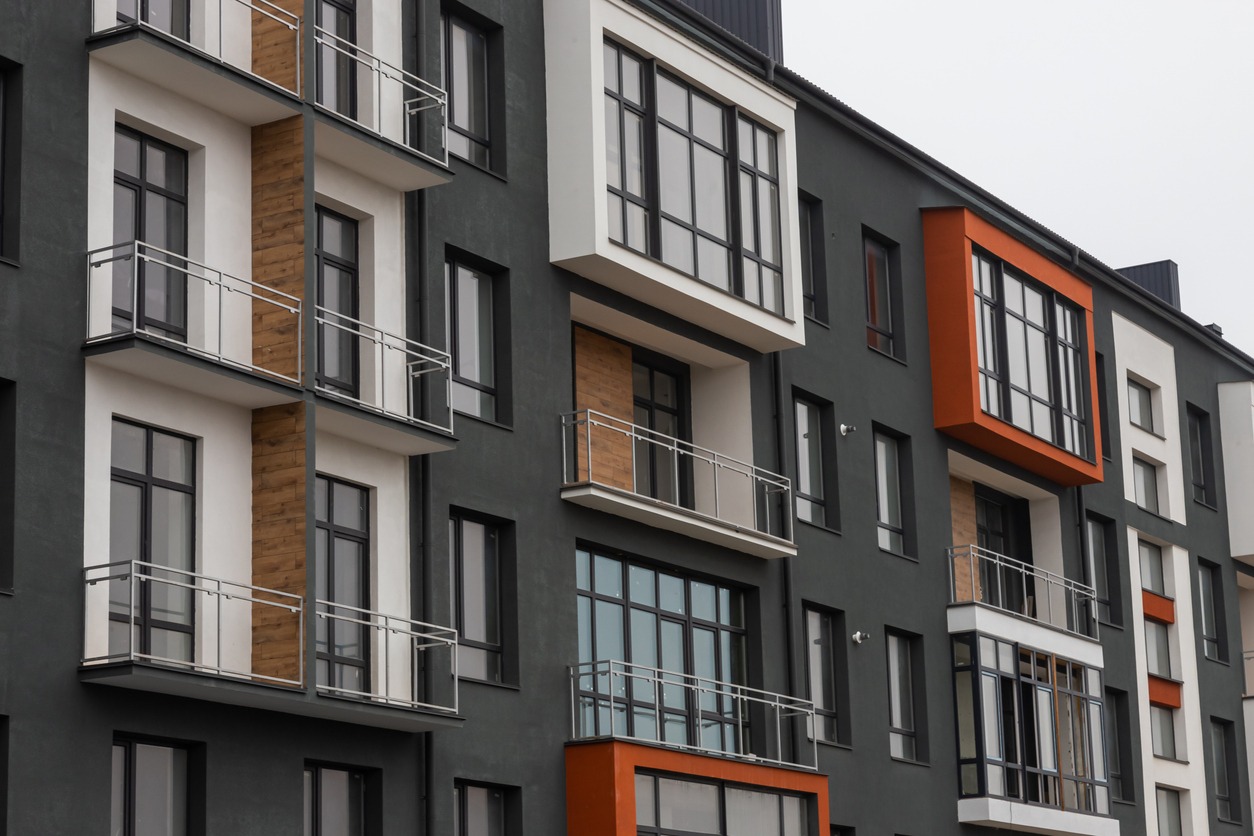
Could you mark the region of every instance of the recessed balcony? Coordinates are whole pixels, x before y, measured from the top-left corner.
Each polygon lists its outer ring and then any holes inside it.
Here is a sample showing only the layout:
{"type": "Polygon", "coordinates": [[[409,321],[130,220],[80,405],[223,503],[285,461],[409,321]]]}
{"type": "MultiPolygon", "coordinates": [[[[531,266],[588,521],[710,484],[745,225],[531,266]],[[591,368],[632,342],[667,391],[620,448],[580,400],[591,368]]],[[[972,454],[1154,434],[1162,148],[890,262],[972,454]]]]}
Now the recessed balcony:
{"type": "Polygon", "coordinates": [[[797,548],[792,541],[792,489],[788,478],[714,451],[593,410],[582,410],[562,415],[564,483],[560,495],[568,501],[763,558],[794,556],[797,548]]]}
{"type": "Polygon", "coordinates": [[[602,660],[569,667],[573,740],[612,738],[660,745],[681,750],[760,763],[817,769],[817,743],[812,739],[797,751],[792,751],[788,741],[807,739],[802,730],[813,728],[815,713],[812,701],[726,682],[614,660],[602,660]]]}
{"type": "Polygon", "coordinates": [[[301,17],[267,0],[193,0],[184,7],[186,14],[162,15],[152,10],[135,16],[133,0],[95,0],[93,7],[93,35],[88,42],[94,56],[131,74],[166,88],[248,125],[258,125],[296,114],[302,89],[300,49],[304,30],[301,17]]]}
{"type": "Polygon", "coordinates": [[[163,248],[133,240],[88,252],[88,329],[85,349],[91,362],[171,386],[246,407],[255,408],[298,400],[301,380],[302,302],[297,297],[225,272],[163,248]]]}

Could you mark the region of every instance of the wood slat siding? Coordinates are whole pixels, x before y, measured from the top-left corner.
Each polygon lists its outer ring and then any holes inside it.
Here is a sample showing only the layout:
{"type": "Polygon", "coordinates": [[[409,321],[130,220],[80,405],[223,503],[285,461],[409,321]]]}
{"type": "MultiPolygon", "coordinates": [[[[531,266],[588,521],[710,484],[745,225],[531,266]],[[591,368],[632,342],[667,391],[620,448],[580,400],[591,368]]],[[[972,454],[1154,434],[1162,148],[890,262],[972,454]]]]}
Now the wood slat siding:
{"type": "MultiPolygon", "coordinates": [[[[306,592],[306,465],[307,440],[304,403],[294,403],[261,408],[252,412],[252,505],[253,521],[252,572],[254,585],[304,596],[306,592]]],[[[300,679],[300,647],[303,640],[298,615],[273,607],[254,603],[252,627],[252,661],[254,674],[294,679],[300,679]]]]}
{"type": "MultiPolygon", "coordinates": [[[[303,129],[301,117],[294,117],[254,127],[252,131],[252,250],[253,281],[303,300],[305,275],[303,129]]],[[[299,324],[297,316],[264,301],[253,300],[253,363],[262,368],[293,377],[297,375],[299,351],[299,324]]]]}
{"type": "MultiPolygon", "coordinates": [[[[576,326],[574,338],[576,408],[595,410],[631,423],[634,414],[631,346],[576,326]]],[[[591,436],[592,473],[597,483],[627,490],[634,490],[633,461],[633,447],[631,439],[620,432],[604,428],[593,428],[591,436]]],[[[588,437],[586,428],[580,428],[576,435],[576,450],[577,481],[588,481],[588,437]]]]}
{"type": "MultiPolygon", "coordinates": [[[[974,486],[973,482],[950,476],[950,503],[951,509],[952,545],[959,547],[977,544],[978,540],[974,486]]],[[[981,581],[977,570],[973,580],[971,571],[979,568],[973,559],[964,553],[954,558],[954,582],[955,602],[982,600],[981,581]]]]}
{"type": "MultiPolygon", "coordinates": [[[[297,86],[297,65],[300,60],[298,33],[290,29],[278,20],[254,10],[252,14],[252,71],[257,75],[288,90],[299,93],[297,86]]],[[[272,4],[296,15],[298,19],[303,15],[304,0],[269,0],[272,4]]]]}

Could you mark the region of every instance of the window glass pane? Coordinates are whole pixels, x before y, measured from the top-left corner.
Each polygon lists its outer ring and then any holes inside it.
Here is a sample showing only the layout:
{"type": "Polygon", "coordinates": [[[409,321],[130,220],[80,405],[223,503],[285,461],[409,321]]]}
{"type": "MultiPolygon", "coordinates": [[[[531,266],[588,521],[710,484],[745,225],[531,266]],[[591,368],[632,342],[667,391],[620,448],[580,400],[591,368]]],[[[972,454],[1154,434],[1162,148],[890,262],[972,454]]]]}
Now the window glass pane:
{"type": "Polygon", "coordinates": [[[655,793],[656,780],[653,776],[637,774],[635,778],[636,806],[636,820],[638,826],[651,826],[656,824],[655,793]]]}
{"type": "Polygon", "coordinates": [[[780,799],[778,795],[733,787],[727,787],[725,791],[727,830],[728,836],[780,836],[780,799]]]}
{"type": "Polygon", "coordinates": [[[504,812],[503,795],[501,791],[491,788],[466,784],[461,787],[465,802],[464,821],[462,833],[466,836],[504,836],[504,812]]]}
{"type": "Polygon", "coordinates": [[[1133,458],[1135,500],[1137,505],[1144,509],[1153,513],[1158,513],[1159,509],[1156,466],[1144,460],[1133,458]]]}
{"type": "Polygon", "coordinates": [[[153,477],[191,486],[193,480],[194,444],[191,440],[153,431],[153,477]]]}
{"type": "Polygon", "coordinates": [[[368,530],[367,513],[367,492],[360,488],[335,480],[332,484],[332,502],[333,524],[357,531],[364,531],[368,530]]]}
{"type": "Polygon", "coordinates": [[[1158,829],[1160,836],[1182,836],[1181,821],[1180,797],[1177,791],[1159,787],[1156,792],[1156,798],[1158,829]]]}
{"type": "Polygon", "coordinates": [[[186,804],[186,752],[180,749],[144,744],[134,744],[134,836],[183,836],[186,832],[187,815],[186,804]]]}
{"type": "Polygon", "coordinates": [[[1131,423],[1150,431],[1155,431],[1152,409],[1152,394],[1150,389],[1144,385],[1130,379],[1127,382],[1129,417],[1131,423]]]}
{"type": "Polygon", "coordinates": [[[1139,551],[1142,587],[1158,594],[1165,595],[1164,567],[1161,548],[1154,544],[1141,540],[1139,544],[1139,551]]]}
{"type": "Polygon", "coordinates": [[[657,107],[659,117],[666,120],[683,129],[688,129],[688,94],[687,90],[667,76],[659,74],[657,78],[657,107]]]}
{"type": "Polygon", "coordinates": [[[1229,758],[1228,751],[1227,725],[1213,720],[1211,726],[1211,736],[1212,764],[1219,817],[1227,819],[1231,819],[1231,793],[1229,784],[1228,765],[1229,758]]]}
{"type": "Polygon", "coordinates": [[[658,778],[658,791],[660,812],[659,825],[664,828],[670,828],[702,834],[718,834],[720,829],[719,788],[715,785],[664,778],[658,778]]]}
{"type": "Polygon", "coordinates": [[[660,196],[660,205],[663,212],[685,222],[692,222],[692,179],[690,173],[690,141],[674,129],[662,126],[658,129],[658,156],[660,196]]]}
{"type": "Polygon", "coordinates": [[[898,456],[898,444],[896,439],[877,433],[874,437],[876,463],[878,519],[881,524],[898,530],[888,530],[881,528],[880,546],[895,551],[901,551],[901,536],[899,531],[902,526],[900,494],[900,476],[898,456]]]}
{"type": "Polygon", "coordinates": [[[1167,625],[1157,622],[1145,621],[1145,636],[1147,659],[1149,673],[1165,677],[1172,677],[1172,672],[1169,641],[1169,631],[1167,625]]]}

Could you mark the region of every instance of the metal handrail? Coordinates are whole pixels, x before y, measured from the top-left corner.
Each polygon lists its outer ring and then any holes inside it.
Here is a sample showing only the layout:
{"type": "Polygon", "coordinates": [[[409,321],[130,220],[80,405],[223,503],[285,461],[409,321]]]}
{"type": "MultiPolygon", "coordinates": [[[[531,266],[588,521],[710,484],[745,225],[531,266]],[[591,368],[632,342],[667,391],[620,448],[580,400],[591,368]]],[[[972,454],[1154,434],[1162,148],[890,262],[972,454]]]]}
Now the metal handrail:
{"type": "MultiPolygon", "coordinates": [[[[792,542],[791,514],[785,510],[792,507],[791,479],[747,462],[592,409],[583,409],[561,415],[564,443],[562,447],[564,480],[567,485],[590,483],[626,491],[649,501],[684,509],[720,523],[740,527],[736,520],[723,516],[719,476],[723,473],[746,479],[752,487],[753,529],[792,542]],[[708,499],[714,513],[706,513],[691,507],[662,500],[637,492],[634,483],[636,473],[635,444],[638,440],[660,448],[678,460],[681,455],[688,461],[708,467],[711,474],[712,491],[709,496],[696,496],[693,500],[708,499]],[[632,449],[632,488],[599,481],[594,470],[598,458],[593,449],[592,430],[597,428],[618,434],[627,439],[632,449]],[[779,507],[778,522],[783,531],[776,535],[772,511],[774,506],[779,507]],[[780,503],[770,501],[774,495],[780,495],[780,503]],[[759,488],[764,494],[759,502],[759,488]]],[[[682,468],[676,466],[673,470],[672,497],[681,497],[682,468]]]]}
{"type": "MultiPolygon", "coordinates": [[[[134,21],[115,24],[95,31],[101,33],[134,26],[154,32],[200,54],[204,57],[229,66],[277,89],[300,96],[302,89],[300,50],[301,40],[302,20],[300,16],[266,0],[216,0],[218,12],[217,51],[213,52],[177,35],[152,24],[141,18],[134,21]],[[294,33],[293,44],[295,83],[294,87],[288,87],[237,63],[225,58],[225,23],[223,10],[229,2],[233,2],[267,18],[294,33]]],[[[104,6],[113,10],[112,17],[116,17],[117,0],[95,0],[95,7],[104,6]]]]}
{"type": "MultiPolygon", "coordinates": [[[[349,40],[318,26],[314,26],[315,39],[318,44],[350,59],[371,72],[374,77],[374,102],[377,107],[374,125],[338,111],[333,112],[382,137],[388,138],[384,131],[382,107],[384,81],[394,82],[415,95],[409,96],[402,94],[403,122],[401,143],[415,153],[443,165],[448,164],[447,121],[447,94],[444,89],[414,74],[395,66],[349,40]],[[411,118],[427,110],[438,110],[441,118],[441,154],[437,156],[427,153],[419,147],[418,138],[411,133],[411,118]]],[[[317,60],[323,60],[320,51],[317,60]]],[[[319,106],[328,107],[319,101],[319,106]]]]}
{"type": "MultiPolygon", "coordinates": [[[[303,354],[302,301],[297,297],[259,283],[223,272],[181,254],[134,239],[87,252],[89,286],[87,312],[88,326],[87,344],[115,338],[124,334],[136,334],[174,346],[222,364],[271,377],[300,386],[303,354]],[[193,344],[147,328],[138,318],[140,288],[139,267],[141,262],[151,263],[207,285],[216,291],[217,311],[217,331],[216,350],[193,344]],[[290,375],[228,356],[224,351],[224,329],[223,300],[229,294],[237,294],[256,302],[261,302],[292,315],[296,328],[296,374],[290,375]],[[113,325],[110,316],[110,330],[106,333],[92,334],[93,309],[91,288],[97,268],[128,259],[131,263],[131,290],[130,327],[120,330],[113,325]]],[[[247,322],[251,335],[252,312],[249,311],[247,322]]],[[[112,283],[114,277],[111,271],[106,278],[112,283]]]]}
{"type": "Polygon", "coordinates": [[[319,682],[316,689],[321,692],[407,708],[442,711],[454,713],[458,712],[458,633],[456,629],[422,622],[321,599],[316,599],[316,618],[358,625],[380,636],[380,646],[372,657],[378,661],[376,682],[380,685],[365,691],[347,688],[319,682]],[[450,703],[428,702],[417,699],[421,687],[419,677],[423,669],[420,655],[431,649],[449,649],[451,655],[450,670],[452,698],[450,703]],[[408,685],[410,698],[393,695],[389,687],[392,681],[391,653],[394,636],[397,642],[409,642],[410,675],[408,685]]]}
{"type": "MultiPolygon", "coordinates": [[[[317,388],[323,393],[348,401],[375,412],[413,424],[428,427],[451,434],[453,418],[451,395],[451,356],[446,352],[389,332],[323,306],[317,306],[315,319],[319,327],[319,340],[322,328],[331,328],[375,345],[374,354],[377,364],[373,382],[377,383],[377,397],[368,399],[341,392],[318,381],[317,388]],[[429,374],[444,376],[445,406],[442,422],[421,417],[415,391],[414,382],[429,374]],[[404,363],[406,384],[406,411],[401,413],[389,408],[387,397],[387,356],[384,352],[402,352],[407,358],[404,363]]],[[[358,391],[360,396],[362,388],[359,381],[358,391]]],[[[356,372],[360,378],[360,367],[356,372]]]]}
{"type": "Polygon", "coordinates": [[[961,545],[947,548],[950,585],[950,600],[952,604],[979,603],[1031,618],[1038,622],[1060,628],[1077,635],[1095,638],[1096,616],[1096,593],[1094,587],[976,545],[961,545]],[[1018,583],[1019,603],[1025,611],[1017,611],[1009,606],[1008,583],[1018,583]],[[1054,608],[1055,592],[1063,595],[1064,607],[1061,622],[1054,608]],[[959,567],[966,565],[967,578],[960,580],[958,576],[959,567]],[[1043,600],[1044,616],[1040,614],[1043,600]]]}
{"type": "Polygon", "coordinates": [[[805,723],[807,729],[815,720],[815,706],[811,700],[776,693],[725,681],[617,660],[601,660],[568,666],[571,689],[571,733],[574,740],[598,737],[616,737],[666,745],[682,749],[761,762],[817,768],[817,742],[811,734],[808,748],[812,759],[808,762],[783,757],[788,721],[805,723]],[[667,713],[698,718],[698,726],[703,715],[716,714],[740,732],[736,737],[739,746],[732,750],[713,748],[694,743],[678,742],[664,739],[662,716],[667,713]],[[750,710],[764,711],[765,726],[773,731],[778,757],[754,751],[748,736],[750,710]],[[642,707],[654,712],[656,736],[639,735],[633,711],[642,707]],[[625,712],[625,726],[617,731],[611,718],[608,729],[602,727],[602,707],[621,706],[625,712]],[[662,695],[664,688],[682,688],[686,694],[685,708],[679,709],[665,701],[662,695]],[[711,695],[733,708],[712,712],[700,709],[700,695],[711,695]],[[591,728],[585,728],[581,709],[590,702],[593,709],[591,728]],[[641,690],[652,698],[639,698],[641,690]]]}
{"type": "MultiPolygon", "coordinates": [[[[258,673],[252,670],[241,670],[223,665],[222,652],[223,602],[236,601],[253,606],[260,605],[286,611],[296,616],[294,636],[304,637],[304,598],[299,595],[149,562],[132,560],[93,565],[83,569],[85,591],[103,582],[128,581],[127,616],[127,648],[122,652],[90,656],[84,655],[80,664],[91,665],[124,662],[148,662],[222,676],[296,687],[304,686],[304,647],[302,639],[297,641],[297,678],[293,679],[258,673]],[[202,642],[194,642],[192,660],[177,659],[141,652],[135,645],[134,624],[141,598],[139,594],[142,583],[187,590],[195,597],[203,596],[212,601],[215,626],[212,663],[208,661],[207,646],[202,642]]],[[[92,624],[88,596],[84,595],[85,623],[92,624]]]]}

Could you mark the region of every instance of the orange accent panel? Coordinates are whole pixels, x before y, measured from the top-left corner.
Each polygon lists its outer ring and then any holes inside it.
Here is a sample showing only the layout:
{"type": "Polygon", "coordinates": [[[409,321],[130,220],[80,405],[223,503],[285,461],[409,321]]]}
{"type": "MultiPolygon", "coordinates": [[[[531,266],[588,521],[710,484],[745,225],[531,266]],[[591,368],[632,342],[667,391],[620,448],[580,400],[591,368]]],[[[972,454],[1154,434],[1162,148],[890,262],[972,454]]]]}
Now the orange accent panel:
{"type": "Polygon", "coordinates": [[[619,741],[599,741],[588,743],[572,743],[566,745],[567,836],[636,836],[635,773],[639,771],[672,773],[815,796],[817,804],[817,833],[824,834],[830,830],[828,778],[818,773],[763,765],[619,741]]]}
{"type": "Polygon", "coordinates": [[[1174,600],[1145,589],[1142,589],[1144,617],[1159,622],[1169,624],[1175,624],[1175,609],[1174,600]]]}
{"type": "Polygon", "coordinates": [[[1103,478],[1094,346],[1091,286],[1021,242],[962,207],[923,209],[926,284],[933,384],[934,421],[937,429],[1060,484],[1070,486],[1100,482],[1103,478]],[[1061,294],[1084,311],[1089,372],[1090,433],[1095,449],[1095,461],[1089,462],[982,411],[980,402],[972,264],[972,246],[976,244],[1040,283],[1061,294]]]}
{"type": "Polygon", "coordinates": [[[1179,709],[1182,704],[1181,696],[1182,688],[1180,683],[1154,676],[1149,674],[1148,678],[1149,692],[1149,702],[1154,706],[1175,709],[1179,709]]]}

